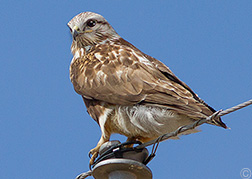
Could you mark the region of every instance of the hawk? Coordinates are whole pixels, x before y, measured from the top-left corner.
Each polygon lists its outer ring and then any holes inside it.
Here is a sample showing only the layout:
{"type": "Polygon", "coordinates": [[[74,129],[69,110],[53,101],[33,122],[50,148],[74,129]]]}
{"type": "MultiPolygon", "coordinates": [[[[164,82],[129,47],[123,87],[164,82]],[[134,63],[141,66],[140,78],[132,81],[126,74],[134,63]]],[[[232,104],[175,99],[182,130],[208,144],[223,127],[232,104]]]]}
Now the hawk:
{"type": "MultiPolygon", "coordinates": [[[[73,38],[71,49],[73,56],[70,67],[70,78],[76,92],[81,95],[87,108],[89,115],[99,124],[101,131],[101,137],[96,147],[89,152],[93,155],[90,161],[91,165],[97,156],[100,146],[109,140],[112,133],[117,133],[126,136],[128,141],[137,140],[142,142],[146,142],[154,139],[163,134],[174,131],[181,126],[190,124],[196,121],[208,117],[216,111],[208,105],[195,94],[190,87],[180,80],[166,65],[154,58],[142,52],[136,47],[119,36],[116,32],[103,16],[92,12],[83,12],[74,17],[68,24],[73,38]]],[[[218,118],[210,124],[227,128],[225,124],[218,118]]],[[[197,128],[187,132],[187,134],[197,132],[197,128]]]]}

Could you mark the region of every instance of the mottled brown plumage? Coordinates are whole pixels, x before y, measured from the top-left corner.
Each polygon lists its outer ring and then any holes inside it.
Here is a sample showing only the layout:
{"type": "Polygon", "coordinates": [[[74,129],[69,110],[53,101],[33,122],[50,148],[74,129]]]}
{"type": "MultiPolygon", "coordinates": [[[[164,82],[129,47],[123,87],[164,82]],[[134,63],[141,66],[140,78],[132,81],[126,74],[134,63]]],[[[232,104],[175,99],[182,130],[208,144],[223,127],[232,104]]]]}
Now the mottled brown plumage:
{"type": "MultiPolygon", "coordinates": [[[[74,56],[70,68],[70,77],[76,92],[82,96],[89,114],[101,126],[102,135],[97,147],[91,150],[92,155],[91,164],[95,158],[100,147],[104,142],[108,141],[112,133],[118,133],[127,136],[129,140],[139,140],[143,142],[156,138],[161,135],[175,130],[179,127],[193,122],[211,115],[215,110],[209,106],[194,93],[185,83],[181,81],[172,73],[170,69],[161,62],[152,57],[145,54],[128,42],[121,38],[102,16],[91,12],[86,12],[78,15],[71,20],[68,25],[74,38],[71,49],[74,56]]],[[[226,125],[219,119],[212,124],[226,128],[226,125]]],[[[188,133],[196,132],[196,130],[192,130],[188,133]]]]}

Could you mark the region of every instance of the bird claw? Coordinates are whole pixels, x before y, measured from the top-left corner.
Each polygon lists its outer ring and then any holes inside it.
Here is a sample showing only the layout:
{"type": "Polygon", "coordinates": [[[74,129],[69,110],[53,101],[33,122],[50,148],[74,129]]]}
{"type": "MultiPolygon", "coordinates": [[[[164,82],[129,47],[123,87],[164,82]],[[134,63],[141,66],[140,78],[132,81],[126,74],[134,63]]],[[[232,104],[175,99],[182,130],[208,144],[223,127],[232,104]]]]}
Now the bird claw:
{"type": "Polygon", "coordinates": [[[90,160],[89,164],[92,165],[93,165],[95,160],[98,156],[98,152],[96,148],[95,148],[91,150],[90,150],[88,154],[90,159],[90,160]]]}
{"type": "Polygon", "coordinates": [[[93,154],[90,150],[88,154],[88,155],[90,159],[91,159],[91,158],[93,154]]]}
{"type": "Polygon", "coordinates": [[[95,160],[97,157],[98,156],[98,152],[97,152],[93,153],[93,154],[89,162],[90,165],[93,165],[95,160]]]}

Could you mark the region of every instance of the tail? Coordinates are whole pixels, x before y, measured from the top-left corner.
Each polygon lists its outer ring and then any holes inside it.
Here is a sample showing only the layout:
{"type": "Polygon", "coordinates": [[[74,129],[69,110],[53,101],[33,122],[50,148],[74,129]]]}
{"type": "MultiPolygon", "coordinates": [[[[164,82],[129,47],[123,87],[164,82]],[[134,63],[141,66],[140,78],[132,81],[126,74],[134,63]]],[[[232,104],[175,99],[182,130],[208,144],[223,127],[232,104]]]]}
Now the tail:
{"type": "Polygon", "coordinates": [[[223,128],[227,129],[228,128],[225,123],[221,120],[221,117],[216,117],[214,118],[213,118],[211,123],[217,126],[223,127],[223,128]]]}

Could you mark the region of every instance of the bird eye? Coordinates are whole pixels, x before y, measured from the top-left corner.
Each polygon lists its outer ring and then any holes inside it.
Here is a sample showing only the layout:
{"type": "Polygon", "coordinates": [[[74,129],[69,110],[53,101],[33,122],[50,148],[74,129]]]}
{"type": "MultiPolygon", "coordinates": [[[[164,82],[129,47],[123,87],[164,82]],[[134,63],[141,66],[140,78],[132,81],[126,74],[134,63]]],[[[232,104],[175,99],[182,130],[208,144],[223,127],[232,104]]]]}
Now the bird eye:
{"type": "Polygon", "coordinates": [[[94,27],[96,25],[96,21],[94,20],[90,20],[87,22],[87,26],[92,27],[94,27]]]}

